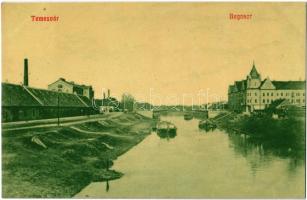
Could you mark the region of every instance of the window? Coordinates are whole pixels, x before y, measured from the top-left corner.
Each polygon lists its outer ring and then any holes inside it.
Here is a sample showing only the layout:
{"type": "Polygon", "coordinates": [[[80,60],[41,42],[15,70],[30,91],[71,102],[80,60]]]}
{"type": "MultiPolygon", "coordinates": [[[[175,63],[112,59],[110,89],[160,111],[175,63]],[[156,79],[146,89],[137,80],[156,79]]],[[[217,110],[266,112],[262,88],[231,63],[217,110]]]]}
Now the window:
{"type": "Polygon", "coordinates": [[[296,93],[296,96],[300,96],[300,93],[296,93]]]}
{"type": "Polygon", "coordinates": [[[265,103],[265,99],[263,99],[263,103],[265,103]]]}
{"type": "Polygon", "coordinates": [[[303,91],[303,96],[305,96],[305,93],[303,91]]]}
{"type": "Polygon", "coordinates": [[[257,99],[255,99],[255,103],[257,103],[257,99]]]}
{"type": "Polygon", "coordinates": [[[273,92],[272,91],[271,96],[273,96],[273,92]]]}
{"type": "Polygon", "coordinates": [[[300,103],[300,99],[297,99],[296,102],[299,103],[300,103]]]}
{"type": "Polygon", "coordinates": [[[255,96],[257,96],[257,93],[255,93],[255,96]]]}
{"type": "Polygon", "coordinates": [[[263,96],[265,96],[265,93],[263,93],[263,96]]]}
{"type": "Polygon", "coordinates": [[[267,99],[267,103],[269,103],[269,99],[267,99]]]}
{"type": "Polygon", "coordinates": [[[279,93],[277,93],[277,96],[279,96],[279,93]]]}
{"type": "Polygon", "coordinates": [[[280,95],[283,96],[283,93],[281,91],[280,95]]]}
{"type": "Polygon", "coordinates": [[[267,96],[269,96],[269,93],[267,93],[267,96]]]}
{"type": "Polygon", "coordinates": [[[64,85],[60,84],[59,83],[58,88],[63,88],[63,86],[64,85]]]}
{"type": "Polygon", "coordinates": [[[288,93],[286,93],[286,96],[288,96],[288,93]]]}

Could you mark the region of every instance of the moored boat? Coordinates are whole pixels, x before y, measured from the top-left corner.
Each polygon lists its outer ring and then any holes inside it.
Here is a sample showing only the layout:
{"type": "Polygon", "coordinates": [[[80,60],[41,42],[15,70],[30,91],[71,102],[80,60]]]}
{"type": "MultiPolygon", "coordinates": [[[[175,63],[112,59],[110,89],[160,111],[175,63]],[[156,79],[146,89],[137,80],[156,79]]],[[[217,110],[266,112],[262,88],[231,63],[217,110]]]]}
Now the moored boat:
{"type": "Polygon", "coordinates": [[[158,122],[156,126],[156,130],[159,137],[162,138],[174,138],[176,136],[177,128],[174,124],[170,123],[171,122],[161,121],[163,122],[158,122]]]}
{"type": "Polygon", "coordinates": [[[184,114],[184,118],[185,120],[189,120],[193,119],[193,115],[191,114],[184,114]]]}
{"type": "Polygon", "coordinates": [[[207,119],[205,120],[199,121],[199,128],[209,129],[213,129],[217,127],[216,124],[211,120],[207,119]]]}

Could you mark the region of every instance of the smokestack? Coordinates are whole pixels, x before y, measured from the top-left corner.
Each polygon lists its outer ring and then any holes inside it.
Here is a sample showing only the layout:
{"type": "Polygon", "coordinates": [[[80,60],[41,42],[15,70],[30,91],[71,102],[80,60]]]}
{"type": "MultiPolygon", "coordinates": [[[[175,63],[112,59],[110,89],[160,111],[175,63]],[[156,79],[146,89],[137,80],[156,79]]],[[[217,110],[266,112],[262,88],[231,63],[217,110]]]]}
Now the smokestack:
{"type": "Polygon", "coordinates": [[[105,99],[106,95],[105,96],[105,92],[103,92],[103,99],[105,99]]]}
{"type": "Polygon", "coordinates": [[[108,99],[110,96],[110,89],[108,89],[108,99]]]}
{"type": "Polygon", "coordinates": [[[28,79],[28,60],[26,57],[24,60],[24,83],[23,81],[24,86],[29,86],[28,79]]]}

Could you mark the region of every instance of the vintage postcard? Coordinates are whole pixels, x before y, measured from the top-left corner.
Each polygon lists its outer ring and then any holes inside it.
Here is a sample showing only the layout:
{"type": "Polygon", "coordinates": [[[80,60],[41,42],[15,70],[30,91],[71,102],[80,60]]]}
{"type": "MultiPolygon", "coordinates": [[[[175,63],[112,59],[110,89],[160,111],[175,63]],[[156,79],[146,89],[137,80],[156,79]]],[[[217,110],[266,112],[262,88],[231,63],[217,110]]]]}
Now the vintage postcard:
{"type": "Polygon", "coordinates": [[[100,2],[58,2],[14,3],[4,2],[1,7],[2,15],[2,46],[1,123],[2,157],[2,198],[236,198],[305,198],[305,157],[306,84],[305,77],[306,55],[306,3],[260,2],[100,2]]]}

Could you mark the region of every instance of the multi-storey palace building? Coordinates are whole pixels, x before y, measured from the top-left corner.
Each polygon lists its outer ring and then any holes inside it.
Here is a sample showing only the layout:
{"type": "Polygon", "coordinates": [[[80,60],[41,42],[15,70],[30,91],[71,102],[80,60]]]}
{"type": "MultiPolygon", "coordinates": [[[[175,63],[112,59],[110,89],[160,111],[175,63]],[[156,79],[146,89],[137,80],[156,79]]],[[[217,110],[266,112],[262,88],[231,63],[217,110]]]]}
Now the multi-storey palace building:
{"type": "Polygon", "coordinates": [[[294,104],[300,106],[305,106],[305,81],[272,81],[267,77],[266,79],[262,80],[260,75],[256,69],[255,64],[253,66],[249,74],[245,80],[235,81],[234,84],[229,86],[228,91],[228,103],[229,109],[234,111],[245,112],[252,112],[258,110],[262,110],[269,106],[273,101],[279,99],[283,99],[287,100],[290,104],[294,104]]]}

